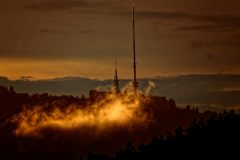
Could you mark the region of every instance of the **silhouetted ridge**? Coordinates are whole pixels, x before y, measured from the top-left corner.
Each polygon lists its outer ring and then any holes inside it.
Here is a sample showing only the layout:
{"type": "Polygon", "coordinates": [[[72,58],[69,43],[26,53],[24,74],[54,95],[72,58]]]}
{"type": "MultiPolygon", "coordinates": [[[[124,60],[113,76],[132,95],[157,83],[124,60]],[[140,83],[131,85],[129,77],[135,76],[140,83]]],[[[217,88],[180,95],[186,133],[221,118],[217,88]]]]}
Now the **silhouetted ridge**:
{"type": "Polygon", "coordinates": [[[106,160],[110,159],[115,160],[130,160],[135,159],[140,160],[173,158],[184,159],[189,158],[193,159],[202,158],[210,158],[210,156],[217,158],[224,158],[221,156],[227,156],[227,159],[234,159],[239,156],[238,153],[240,141],[240,114],[233,111],[228,112],[224,111],[223,113],[214,113],[208,118],[197,120],[192,121],[190,125],[185,129],[178,127],[175,131],[175,133],[168,133],[168,135],[160,138],[154,137],[151,143],[139,145],[138,147],[134,146],[132,142],[129,142],[125,149],[124,149],[112,156],[91,153],[87,160],[98,160],[96,159],[106,160]]]}
{"type": "MultiPolygon", "coordinates": [[[[140,154],[138,149],[130,145],[134,144],[139,145],[143,143],[149,143],[153,136],[166,136],[166,131],[173,132],[177,126],[182,126],[186,127],[194,118],[198,119],[209,115],[209,113],[199,113],[197,108],[192,108],[189,106],[184,109],[181,109],[177,107],[174,100],[165,98],[166,97],[140,95],[140,111],[149,116],[143,124],[128,126],[112,126],[96,136],[96,129],[88,126],[71,130],[63,130],[65,129],[47,127],[42,129],[40,133],[44,133],[39,137],[21,135],[17,136],[15,134],[16,129],[19,127],[19,124],[15,124],[10,121],[13,116],[21,114],[24,109],[29,115],[31,124],[31,113],[34,119],[34,107],[36,106],[40,107],[41,112],[51,112],[55,110],[57,106],[59,112],[64,113],[73,109],[87,110],[88,106],[100,100],[98,92],[97,95],[87,97],[83,96],[77,97],[62,95],[64,96],[52,96],[47,93],[30,95],[29,94],[15,93],[13,86],[8,89],[4,87],[0,87],[0,100],[1,110],[0,115],[1,119],[0,136],[0,151],[3,156],[8,156],[12,159],[74,159],[79,156],[86,157],[86,156],[90,147],[95,151],[89,154],[89,158],[93,159],[97,156],[99,160],[109,158],[108,154],[113,154],[122,148],[128,141],[132,140],[132,143],[128,144],[127,149],[123,150],[117,154],[116,159],[124,159],[132,152],[131,158],[135,158],[140,154]],[[68,106],[74,106],[69,110],[68,106]],[[95,152],[102,153],[104,154],[95,154],[95,152]]],[[[149,146],[144,144],[142,147],[148,150],[149,146]]],[[[141,118],[141,113],[138,117],[141,118]]]]}

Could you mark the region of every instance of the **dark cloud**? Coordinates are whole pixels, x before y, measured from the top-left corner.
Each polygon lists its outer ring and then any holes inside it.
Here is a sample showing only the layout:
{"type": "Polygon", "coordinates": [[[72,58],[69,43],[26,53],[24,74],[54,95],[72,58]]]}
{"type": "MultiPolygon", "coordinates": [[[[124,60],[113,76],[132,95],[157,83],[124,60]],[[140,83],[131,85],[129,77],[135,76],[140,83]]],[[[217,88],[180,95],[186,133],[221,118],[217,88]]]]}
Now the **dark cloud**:
{"type": "MultiPolygon", "coordinates": [[[[69,33],[64,31],[52,29],[41,29],[40,32],[43,33],[56,34],[58,34],[69,33]]],[[[77,32],[80,34],[89,34],[95,32],[92,30],[81,30],[77,32]]]]}
{"type": "Polygon", "coordinates": [[[108,4],[109,3],[97,1],[78,0],[54,0],[52,1],[46,1],[35,3],[34,3],[24,6],[25,9],[40,11],[61,11],[66,10],[79,9],[83,9],[96,8],[100,6],[104,6],[108,4]]]}
{"type": "Polygon", "coordinates": [[[57,34],[61,34],[66,32],[58,30],[46,29],[41,29],[40,32],[42,33],[46,33],[57,34]]]}
{"type": "Polygon", "coordinates": [[[210,48],[216,47],[233,48],[240,48],[240,36],[233,36],[233,37],[226,39],[222,39],[206,40],[202,41],[198,40],[195,40],[191,42],[191,48],[195,49],[210,48]]]}
{"type": "Polygon", "coordinates": [[[52,0],[54,1],[48,0],[50,1],[46,1],[35,3],[34,3],[24,6],[24,9],[32,11],[52,12],[56,12],[67,11],[68,13],[77,14],[89,14],[102,15],[111,17],[112,15],[119,16],[124,16],[131,15],[131,12],[126,10],[128,8],[123,8],[118,4],[120,3],[114,3],[111,1],[104,1],[93,0],[89,1],[85,0],[52,0]]]}
{"type": "Polygon", "coordinates": [[[228,15],[207,15],[193,14],[185,12],[178,12],[164,11],[166,12],[160,11],[139,11],[138,14],[139,16],[147,18],[163,19],[168,20],[188,20],[199,21],[203,21],[219,23],[232,23],[234,22],[238,24],[240,19],[240,16],[228,15]]]}
{"type": "Polygon", "coordinates": [[[209,52],[206,56],[207,59],[213,59],[215,57],[211,54],[209,52]]]}
{"type": "Polygon", "coordinates": [[[190,26],[180,27],[175,30],[180,31],[198,31],[202,32],[200,31],[209,32],[234,32],[238,30],[238,28],[236,27],[225,25],[214,25],[210,24],[208,25],[204,25],[190,26]]]}
{"type": "MultiPolygon", "coordinates": [[[[182,23],[183,25],[179,27],[176,26],[176,31],[188,31],[193,32],[197,31],[202,32],[234,32],[239,31],[240,23],[240,16],[238,15],[204,14],[194,14],[190,12],[184,11],[158,11],[144,10],[138,9],[136,14],[139,20],[148,21],[153,21],[158,24],[163,20],[168,21],[173,21],[182,23]],[[189,20],[190,24],[184,26],[185,22],[189,20]]],[[[112,15],[128,16],[131,15],[129,8],[123,8],[119,3],[115,3],[111,1],[105,1],[105,2],[94,0],[90,1],[84,0],[48,0],[46,1],[33,3],[28,5],[24,6],[25,9],[39,11],[62,11],[67,10],[73,13],[91,13],[95,14],[102,15],[102,14],[111,16],[112,15]]]]}
{"type": "MultiPolygon", "coordinates": [[[[180,21],[190,21],[195,23],[193,24],[197,24],[200,22],[206,24],[191,26],[183,26],[176,29],[178,31],[236,31],[240,28],[240,16],[234,15],[208,15],[194,14],[186,12],[180,11],[175,12],[167,11],[163,11],[137,10],[136,13],[139,20],[150,21],[148,20],[158,23],[163,20],[180,21]]],[[[93,0],[94,1],[80,0],[51,0],[41,2],[34,3],[24,6],[25,9],[33,10],[38,11],[60,11],[69,10],[73,13],[88,13],[114,15],[127,16],[131,15],[128,7],[124,8],[117,3],[113,3],[112,1],[105,1],[105,2],[93,0]]]]}
{"type": "Polygon", "coordinates": [[[172,12],[152,11],[141,11],[137,13],[141,18],[142,18],[150,20],[154,20],[157,24],[160,21],[164,20],[183,21],[188,21],[193,22],[196,24],[200,23],[206,23],[202,25],[189,26],[186,26],[180,27],[175,30],[180,31],[236,31],[239,29],[240,25],[240,16],[236,15],[207,15],[195,14],[184,12],[172,12]]]}
{"type": "Polygon", "coordinates": [[[148,19],[165,20],[180,20],[193,18],[191,17],[193,16],[184,12],[171,12],[155,11],[140,11],[136,13],[140,16],[140,17],[148,19]]]}
{"type": "Polygon", "coordinates": [[[77,33],[84,34],[89,34],[95,32],[92,30],[81,30],[77,33]]]}
{"type": "MultiPolygon", "coordinates": [[[[179,22],[185,24],[187,24],[182,21],[189,21],[194,23],[195,25],[183,25],[174,29],[177,31],[187,31],[194,32],[192,31],[209,32],[234,32],[239,31],[240,23],[240,15],[225,15],[217,14],[219,15],[205,14],[194,14],[190,12],[182,11],[161,11],[141,10],[137,10],[136,13],[139,20],[148,21],[153,21],[158,24],[162,21],[172,21],[179,22]]],[[[72,13],[91,13],[101,15],[101,14],[108,15],[114,15],[127,16],[131,15],[129,8],[124,8],[117,3],[116,4],[111,1],[99,2],[101,1],[71,0],[56,0],[52,1],[48,0],[43,2],[29,4],[23,8],[32,10],[41,11],[56,11],[71,10],[72,13]]]]}

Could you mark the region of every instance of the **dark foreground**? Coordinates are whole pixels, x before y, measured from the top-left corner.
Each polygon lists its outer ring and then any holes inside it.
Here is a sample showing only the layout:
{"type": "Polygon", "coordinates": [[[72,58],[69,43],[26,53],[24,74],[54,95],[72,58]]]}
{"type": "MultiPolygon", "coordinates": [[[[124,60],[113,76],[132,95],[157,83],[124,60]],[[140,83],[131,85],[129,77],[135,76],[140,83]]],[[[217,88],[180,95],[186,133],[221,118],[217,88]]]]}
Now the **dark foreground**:
{"type": "Polygon", "coordinates": [[[211,112],[199,113],[197,108],[186,107],[185,109],[181,109],[177,108],[173,100],[168,100],[163,97],[151,97],[150,100],[141,104],[143,112],[151,113],[152,121],[146,125],[131,126],[131,128],[125,127],[119,127],[113,126],[97,136],[94,135],[96,128],[81,128],[69,131],[49,128],[45,128],[41,131],[44,133],[41,137],[27,136],[17,136],[13,133],[17,126],[6,120],[22,111],[22,106],[30,108],[36,105],[41,105],[46,110],[50,110],[54,107],[53,104],[57,104],[61,108],[74,104],[83,108],[93,101],[90,96],[87,98],[82,96],[81,98],[70,96],[51,96],[47,94],[38,94],[32,95],[16,93],[13,88],[7,89],[4,87],[0,87],[0,118],[1,122],[0,131],[0,155],[1,159],[38,160],[52,159],[56,160],[65,159],[69,160],[86,159],[94,160],[95,159],[101,159],[105,160],[112,159],[165,159],[165,157],[171,158],[176,156],[180,158],[191,158],[195,159],[199,157],[207,158],[209,154],[218,157],[224,155],[230,156],[237,155],[240,143],[240,114],[233,112],[213,113],[211,112]]]}

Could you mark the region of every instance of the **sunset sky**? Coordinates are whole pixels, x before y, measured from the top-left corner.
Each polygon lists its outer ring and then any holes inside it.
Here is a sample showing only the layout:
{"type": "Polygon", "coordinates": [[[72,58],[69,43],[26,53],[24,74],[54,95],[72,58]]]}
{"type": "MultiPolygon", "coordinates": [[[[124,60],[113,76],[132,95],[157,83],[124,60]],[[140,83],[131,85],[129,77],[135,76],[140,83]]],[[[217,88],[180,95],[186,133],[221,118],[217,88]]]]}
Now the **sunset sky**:
{"type": "MultiPolygon", "coordinates": [[[[118,58],[119,74],[119,78],[132,78],[132,73],[131,0],[33,0],[0,0],[0,74],[11,79],[17,79],[23,76],[36,79],[45,79],[57,77],[76,76],[104,79],[113,78],[114,57],[118,58]]],[[[146,77],[167,76],[189,74],[240,74],[240,12],[239,8],[240,4],[240,0],[203,0],[199,1],[187,0],[136,0],[136,30],[138,73],[138,77],[146,77]]]]}

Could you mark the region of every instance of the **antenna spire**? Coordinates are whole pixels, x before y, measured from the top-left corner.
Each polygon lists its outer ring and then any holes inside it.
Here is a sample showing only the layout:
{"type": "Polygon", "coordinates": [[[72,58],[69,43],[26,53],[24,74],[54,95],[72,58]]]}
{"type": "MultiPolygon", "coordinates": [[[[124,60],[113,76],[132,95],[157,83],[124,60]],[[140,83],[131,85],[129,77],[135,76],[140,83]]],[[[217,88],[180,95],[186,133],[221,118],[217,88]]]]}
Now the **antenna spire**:
{"type": "Polygon", "coordinates": [[[133,66],[134,72],[133,87],[134,93],[137,94],[137,92],[139,84],[138,84],[136,76],[137,76],[136,73],[136,69],[137,65],[136,60],[136,45],[135,30],[135,2],[136,1],[132,0],[132,25],[133,25],[132,27],[133,31],[132,29],[133,39],[133,59],[134,61],[133,66]]]}
{"type": "Polygon", "coordinates": [[[119,94],[120,92],[119,85],[118,74],[117,65],[117,61],[115,57],[115,73],[113,87],[113,91],[115,94],[119,94]]]}

